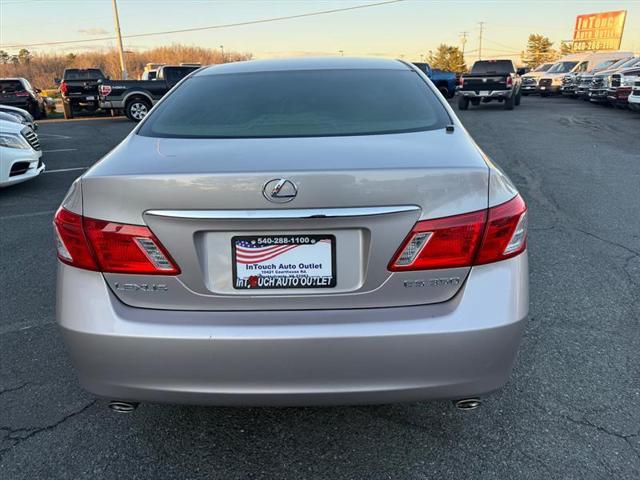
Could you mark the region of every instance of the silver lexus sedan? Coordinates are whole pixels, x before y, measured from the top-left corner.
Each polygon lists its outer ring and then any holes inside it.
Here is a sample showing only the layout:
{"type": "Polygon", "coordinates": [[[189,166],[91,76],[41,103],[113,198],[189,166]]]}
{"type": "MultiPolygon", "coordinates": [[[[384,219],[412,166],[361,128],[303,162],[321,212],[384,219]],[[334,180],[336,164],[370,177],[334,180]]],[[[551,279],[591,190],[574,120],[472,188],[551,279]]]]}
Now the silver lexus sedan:
{"type": "Polygon", "coordinates": [[[432,83],[410,63],[382,59],[309,58],[232,63],[200,69],[179,83],[122,142],[74,183],[55,216],[58,266],[57,318],[84,388],[111,401],[112,409],[130,412],[140,401],[220,405],[291,405],[375,403],[435,399],[454,399],[460,408],[476,407],[481,397],[505,384],[517,351],[528,310],[527,207],[509,179],[478,148],[432,83]]]}

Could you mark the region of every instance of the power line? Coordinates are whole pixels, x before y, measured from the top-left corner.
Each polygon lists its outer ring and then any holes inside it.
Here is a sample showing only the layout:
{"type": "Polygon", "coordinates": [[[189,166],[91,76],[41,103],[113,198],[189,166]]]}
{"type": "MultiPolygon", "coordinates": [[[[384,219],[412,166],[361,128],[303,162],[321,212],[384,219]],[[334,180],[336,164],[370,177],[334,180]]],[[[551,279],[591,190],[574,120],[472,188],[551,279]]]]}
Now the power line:
{"type": "MultiPolygon", "coordinates": [[[[178,33],[182,33],[225,28],[259,24],[302,18],[356,10],[386,5],[403,2],[405,0],[388,0],[379,2],[334,9],[279,17],[275,17],[235,23],[171,30],[128,35],[121,38],[139,38],[178,33]]],[[[103,37],[91,39],[47,42],[24,44],[4,45],[0,45],[3,48],[13,48],[24,47],[45,46],[67,44],[73,44],[111,40],[115,40],[117,37],[103,37]]]]}

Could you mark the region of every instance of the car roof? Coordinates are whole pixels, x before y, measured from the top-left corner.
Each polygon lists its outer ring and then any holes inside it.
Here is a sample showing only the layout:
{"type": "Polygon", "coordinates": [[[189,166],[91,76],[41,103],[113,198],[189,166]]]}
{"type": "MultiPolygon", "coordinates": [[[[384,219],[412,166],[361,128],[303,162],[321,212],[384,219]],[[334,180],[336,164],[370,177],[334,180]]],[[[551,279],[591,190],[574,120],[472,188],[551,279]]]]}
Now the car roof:
{"type": "Polygon", "coordinates": [[[299,57],[295,58],[260,60],[234,62],[210,66],[201,69],[195,76],[204,76],[216,74],[239,73],[250,73],[274,71],[307,70],[361,69],[406,70],[410,68],[402,62],[397,60],[373,58],[339,57],[299,57]]]}

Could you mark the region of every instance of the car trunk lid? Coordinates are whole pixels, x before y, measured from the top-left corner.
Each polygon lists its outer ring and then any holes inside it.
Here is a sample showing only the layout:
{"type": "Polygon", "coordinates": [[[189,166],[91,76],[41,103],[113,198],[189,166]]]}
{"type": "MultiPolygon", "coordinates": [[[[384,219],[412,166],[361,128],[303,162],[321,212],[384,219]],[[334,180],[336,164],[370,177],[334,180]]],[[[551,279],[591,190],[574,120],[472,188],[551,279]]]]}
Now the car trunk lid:
{"type": "Polygon", "coordinates": [[[210,140],[156,139],[133,135],[125,148],[117,148],[106,161],[95,166],[83,179],[84,216],[117,222],[148,225],[182,270],[179,276],[108,274],[104,275],[115,294],[128,305],[151,308],[209,310],[361,308],[421,304],[446,301],[457,292],[469,272],[469,267],[411,272],[390,272],[386,267],[417,220],[443,217],[487,208],[488,169],[475,147],[461,130],[452,134],[436,131],[407,134],[352,137],[210,140]],[[329,241],[332,253],[310,253],[300,261],[307,264],[331,262],[336,285],[300,288],[238,289],[233,276],[238,266],[237,242],[282,237],[329,241]],[[273,203],[264,196],[263,187],[284,178],[297,188],[297,196],[287,203],[273,203]]]}

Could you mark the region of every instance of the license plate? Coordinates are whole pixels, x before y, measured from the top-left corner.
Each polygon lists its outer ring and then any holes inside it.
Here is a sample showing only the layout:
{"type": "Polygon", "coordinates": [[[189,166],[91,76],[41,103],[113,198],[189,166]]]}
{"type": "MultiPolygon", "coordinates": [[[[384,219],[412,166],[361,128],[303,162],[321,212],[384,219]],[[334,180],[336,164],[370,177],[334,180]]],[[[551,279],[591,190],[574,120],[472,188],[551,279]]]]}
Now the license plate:
{"type": "Polygon", "coordinates": [[[87,95],[86,100],[90,101],[95,100],[95,97],[93,96],[88,96],[87,95]]]}
{"type": "Polygon", "coordinates": [[[334,235],[317,235],[296,234],[290,235],[238,236],[232,238],[233,285],[235,289],[298,289],[331,288],[336,287],[336,270],[335,239],[334,235]]]}
{"type": "Polygon", "coordinates": [[[542,90],[546,90],[546,87],[545,86],[541,86],[540,89],[542,90]]]}
{"type": "Polygon", "coordinates": [[[489,95],[489,91],[480,91],[479,94],[481,96],[487,96],[489,95]]]}

